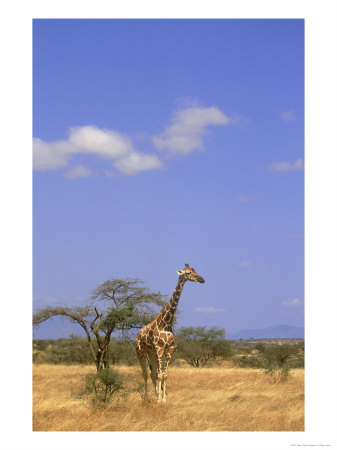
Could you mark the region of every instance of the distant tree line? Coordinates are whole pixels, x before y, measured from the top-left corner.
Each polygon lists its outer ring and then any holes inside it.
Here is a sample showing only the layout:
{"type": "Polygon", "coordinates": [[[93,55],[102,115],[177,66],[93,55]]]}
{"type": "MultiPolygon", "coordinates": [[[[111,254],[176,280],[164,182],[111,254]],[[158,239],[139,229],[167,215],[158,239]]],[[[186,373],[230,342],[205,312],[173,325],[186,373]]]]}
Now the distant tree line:
{"type": "MultiPolygon", "coordinates": [[[[285,378],[291,369],[304,367],[304,341],[292,344],[288,343],[278,345],[273,342],[268,344],[262,343],[252,344],[248,341],[239,342],[225,340],[225,330],[214,327],[210,328],[202,327],[183,327],[175,332],[177,346],[171,364],[184,364],[196,367],[208,367],[220,364],[225,360],[231,361],[233,365],[243,368],[252,368],[263,369],[267,374],[279,376],[285,378]]],[[[68,338],[63,338],[56,340],[33,340],[33,363],[62,364],[93,364],[91,350],[88,345],[87,339],[76,335],[72,335],[68,338]]],[[[129,338],[112,338],[109,347],[106,357],[109,365],[137,365],[138,363],[135,352],[134,340],[129,338]]]]}
{"type": "Polygon", "coordinates": [[[286,377],[291,369],[298,368],[304,368],[304,361],[305,357],[304,346],[304,341],[299,341],[301,342],[290,344],[291,343],[286,343],[279,345],[275,345],[275,343],[265,344],[267,343],[259,343],[252,345],[238,345],[235,350],[236,355],[233,360],[235,364],[241,367],[247,367],[260,368],[264,369],[266,373],[272,374],[279,373],[282,377],[286,377]]]}
{"type": "Polygon", "coordinates": [[[207,329],[206,327],[182,327],[176,334],[177,349],[176,358],[180,358],[186,361],[190,365],[196,367],[204,367],[212,362],[226,359],[230,359],[233,355],[233,346],[225,337],[225,330],[221,328],[213,327],[207,329]]]}
{"type": "MultiPolygon", "coordinates": [[[[304,341],[292,344],[288,343],[279,345],[272,342],[268,344],[260,343],[253,345],[249,342],[229,341],[225,339],[225,330],[214,327],[209,328],[203,327],[183,327],[175,332],[177,347],[172,360],[172,364],[184,364],[196,367],[209,367],[220,363],[225,360],[232,361],[233,365],[243,368],[253,368],[264,369],[266,373],[272,374],[276,372],[286,375],[292,368],[304,368],[304,341]]],[[[33,362],[38,363],[61,364],[92,364],[93,360],[91,350],[88,345],[87,339],[77,335],[72,335],[68,338],[62,338],[55,340],[33,340],[33,362]]],[[[107,355],[108,365],[137,365],[138,363],[135,352],[134,340],[129,338],[111,338],[107,355]]]]}
{"type": "MultiPolygon", "coordinates": [[[[62,338],[55,340],[33,340],[33,363],[60,364],[82,364],[87,365],[93,363],[93,357],[86,338],[74,334],[67,338],[62,338]]],[[[132,365],[137,363],[133,341],[126,339],[119,339],[111,338],[109,348],[106,357],[108,365],[121,364],[132,365]]],[[[94,350],[98,351],[97,343],[93,343],[94,350]]]]}
{"type": "MultiPolygon", "coordinates": [[[[185,327],[175,332],[177,347],[172,363],[177,360],[183,360],[188,364],[195,367],[204,367],[212,362],[214,362],[233,357],[233,348],[230,342],[225,340],[225,330],[214,327],[208,329],[205,327],[185,327]]],[[[63,338],[56,340],[33,340],[33,362],[38,363],[63,364],[91,364],[93,361],[91,349],[88,345],[87,339],[76,335],[71,335],[68,339],[63,338]]],[[[117,338],[111,338],[109,347],[106,355],[107,365],[122,364],[131,365],[138,364],[136,356],[134,340],[129,338],[115,339],[117,338]]],[[[92,343],[93,348],[98,351],[97,343],[92,343]]]]}

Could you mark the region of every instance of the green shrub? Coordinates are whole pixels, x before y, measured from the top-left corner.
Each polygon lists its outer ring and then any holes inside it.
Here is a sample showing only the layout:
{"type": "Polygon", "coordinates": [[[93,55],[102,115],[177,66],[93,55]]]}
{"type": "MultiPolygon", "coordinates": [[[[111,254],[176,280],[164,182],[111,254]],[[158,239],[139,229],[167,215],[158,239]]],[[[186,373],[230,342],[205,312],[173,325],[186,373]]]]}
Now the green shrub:
{"type": "Polygon", "coordinates": [[[281,381],[286,380],[289,375],[291,370],[295,368],[304,368],[304,341],[294,344],[285,343],[287,344],[280,345],[274,342],[270,343],[264,343],[260,342],[254,345],[242,345],[241,341],[239,345],[235,345],[235,351],[238,356],[233,358],[233,363],[240,367],[247,367],[264,369],[264,372],[272,377],[276,381],[281,381]]]}
{"type": "Polygon", "coordinates": [[[43,353],[39,354],[39,362],[55,364],[89,364],[93,363],[93,357],[89,347],[87,339],[72,334],[69,339],[62,338],[51,342],[43,353]]]}
{"type": "MultiPolygon", "coordinates": [[[[87,339],[80,336],[72,335],[68,338],[63,338],[56,340],[34,340],[33,345],[33,359],[34,363],[65,364],[93,364],[94,360],[87,339]]],[[[108,364],[117,364],[136,365],[137,361],[134,342],[129,340],[121,339],[111,339],[107,355],[108,364]]],[[[97,344],[93,342],[94,353],[98,351],[97,344]]]]}
{"type": "Polygon", "coordinates": [[[33,343],[33,348],[34,350],[43,351],[47,349],[50,344],[51,341],[49,340],[34,340],[33,343]]]}
{"type": "Polygon", "coordinates": [[[134,341],[124,340],[111,340],[108,356],[109,354],[109,360],[111,360],[113,364],[124,364],[130,366],[138,364],[138,362],[135,350],[135,346],[134,341]]]}
{"type": "Polygon", "coordinates": [[[261,365],[260,361],[257,357],[253,356],[248,356],[244,355],[239,358],[233,358],[233,363],[239,366],[240,367],[244,368],[246,367],[257,368],[261,367],[261,365]]]}
{"type": "Polygon", "coordinates": [[[195,367],[204,367],[212,361],[213,363],[220,359],[228,359],[232,357],[233,353],[232,342],[225,340],[225,330],[215,327],[208,328],[204,327],[182,327],[176,335],[177,349],[176,357],[183,359],[189,364],[195,367]]]}
{"type": "Polygon", "coordinates": [[[259,357],[261,362],[261,366],[266,374],[272,377],[274,381],[285,381],[288,377],[291,370],[294,366],[294,361],[296,361],[299,353],[299,348],[297,345],[285,344],[278,346],[272,346],[268,347],[261,344],[256,348],[259,352],[259,357]]]}
{"type": "Polygon", "coordinates": [[[84,384],[80,390],[76,394],[77,397],[90,399],[93,404],[100,407],[104,407],[112,402],[112,400],[116,400],[126,396],[125,379],[122,375],[115,370],[110,368],[104,368],[93,374],[87,374],[84,380],[84,384]]]}

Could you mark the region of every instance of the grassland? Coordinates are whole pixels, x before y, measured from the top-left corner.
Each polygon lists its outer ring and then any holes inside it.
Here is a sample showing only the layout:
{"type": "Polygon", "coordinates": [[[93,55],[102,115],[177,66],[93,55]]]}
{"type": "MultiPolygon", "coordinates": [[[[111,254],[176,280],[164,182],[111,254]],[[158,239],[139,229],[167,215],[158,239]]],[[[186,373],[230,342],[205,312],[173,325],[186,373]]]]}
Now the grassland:
{"type": "MultiPolygon", "coordinates": [[[[73,366],[40,364],[33,367],[33,431],[40,431],[304,431],[304,369],[293,369],[287,382],[275,383],[259,369],[221,367],[217,368],[206,368],[172,367],[169,371],[167,404],[157,404],[153,394],[149,402],[144,402],[139,392],[135,391],[117,405],[112,405],[105,409],[94,408],[87,400],[76,398],[74,391],[78,390],[86,374],[95,372],[94,366],[73,366]]],[[[128,378],[127,385],[130,389],[140,386],[142,380],[139,367],[122,366],[117,369],[128,378]]]]}

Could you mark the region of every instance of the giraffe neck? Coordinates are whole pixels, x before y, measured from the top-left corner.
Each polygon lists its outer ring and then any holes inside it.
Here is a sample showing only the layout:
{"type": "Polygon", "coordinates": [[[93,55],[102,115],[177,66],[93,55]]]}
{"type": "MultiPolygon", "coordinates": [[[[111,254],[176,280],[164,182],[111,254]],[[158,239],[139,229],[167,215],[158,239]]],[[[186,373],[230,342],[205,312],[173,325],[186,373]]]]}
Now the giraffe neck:
{"type": "Polygon", "coordinates": [[[185,281],[183,278],[179,277],[177,285],[170,299],[162,309],[158,315],[157,320],[158,326],[164,328],[172,325],[173,320],[177,307],[183,288],[185,281]]]}

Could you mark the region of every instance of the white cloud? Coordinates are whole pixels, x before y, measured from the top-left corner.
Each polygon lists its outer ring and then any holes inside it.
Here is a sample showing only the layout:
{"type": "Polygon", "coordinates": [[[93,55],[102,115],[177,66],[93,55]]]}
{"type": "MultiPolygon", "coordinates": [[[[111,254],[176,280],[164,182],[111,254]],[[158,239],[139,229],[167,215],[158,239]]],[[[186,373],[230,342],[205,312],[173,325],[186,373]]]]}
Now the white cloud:
{"type": "Polygon", "coordinates": [[[82,153],[88,153],[97,155],[104,158],[115,159],[119,157],[124,156],[133,151],[132,143],[128,137],[112,130],[100,129],[95,126],[84,126],[82,127],[74,127],[70,128],[69,143],[73,145],[75,149],[82,153]]]}
{"type": "Polygon", "coordinates": [[[195,106],[176,111],[173,116],[171,123],[164,132],[156,136],[153,136],[152,141],[155,148],[159,150],[166,150],[169,154],[176,155],[188,155],[194,151],[203,149],[203,141],[202,137],[207,133],[207,127],[217,125],[227,125],[234,122],[234,120],[226,116],[216,107],[201,107],[195,106]]]}
{"type": "Polygon", "coordinates": [[[42,171],[47,170],[53,170],[61,168],[66,167],[73,153],[73,147],[69,142],[65,141],[57,141],[50,143],[45,142],[42,140],[34,137],[33,142],[33,163],[34,169],[42,171]]]}
{"type": "Polygon", "coordinates": [[[117,169],[124,175],[135,175],[141,171],[146,171],[160,168],[163,164],[156,155],[140,154],[142,153],[134,152],[124,158],[120,159],[114,164],[117,169]]]}
{"type": "Polygon", "coordinates": [[[81,165],[76,165],[78,166],[71,167],[67,170],[65,171],[64,176],[69,179],[73,179],[87,177],[92,175],[93,174],[91,170],[81,165]]]}
{"type": "MultiPolygon", "coordinates": [[[[113,130],[99,128],[93,124],[79,127],[70,127],[68,140],[47,142],[37,138],[33,138],[33,169],[40,171],[64,169],[64,176],[72,179],[91,175],[91,169],[79,165],[69,166],[78,155],[90,155],[110,161],[111,165],[102,171],[106,176],[114,176],[120,174],[130,176],[135,175],[142,171],[157,170],[164,165],[159,155],[140,152],[135,148],[130,137],[113,130]]],[[[239,121],[226,116],[216,107],[199,107],[196,102],[185,99],[185,106],[174,113],[171,124],[167,127],[163,133],[152,137],[151,141],[156,150],[165,150],[168,154],[187,155],[194,151],[203,149],[203,137],[208,131],[208,126],[225,125],[239,121]]],[[[136,140],[144,140],[144,134],[138,135],[136,140]]]]}
{"type": "Polygon", "coordinates": [[[273,171],[281,172],[298,171],[302,171],[304,168],[304,163],[302,159],[299,159],[294,162],[293,163],[284,161],[285,162],[274,162],[269,165],[268,168],[273,171]]]}
{"type": "Polygon", "coordinates": [[[295,111],[292,109],[291,109],[287,111],[283,111],[280,113],[281,119],[288,122],[294,120],[295,118],[295,111]]]}
{"type": "MultiPolygon", "coordinates": [[[[69,167],[71,159],[80,154],[89,154],[112,161],[113,167],[117,169],[122,175],[135,175],[141,171],[145,171],[157,169],[162,166],[162,163],[156,155],[149,155],[144,153],[140,153],[135,150],[129,137],[112,130],[103,129],[93,126],[84,126],[82,127],[71,127],[69,133],[69,139],[65,141],[46,142],[38,138],[34,138],[33,143],[33,165],[35,170],[41,171],[45,170],[66,169],[63,176],[73,179],[80,177],[85,177],[92,174],[90,169],[79,165],[73,167],[69,167]]],[[[108,176],[116,172],[106,171],[104,173],[108,176]]]]}
{"type": "Polygon", "coordinates": [[[297,307],[302,305],[302,303],[300,299],[296,298],[292,298],[292,299],[285,300],[281,302],[282,307],[283,306],[290,307],[297,307]]]}
{"type": "Polygon", "coordinates": [[[196,312],[205,313],[212,313],[227,312],[225,311],[227,310],[218,308],[210,307],[198,307],[194,309],[196,312]]]}

